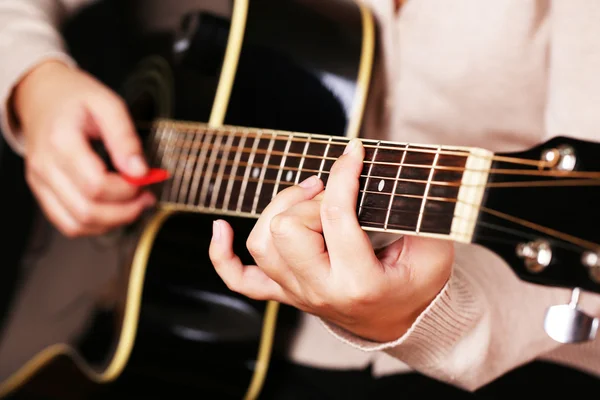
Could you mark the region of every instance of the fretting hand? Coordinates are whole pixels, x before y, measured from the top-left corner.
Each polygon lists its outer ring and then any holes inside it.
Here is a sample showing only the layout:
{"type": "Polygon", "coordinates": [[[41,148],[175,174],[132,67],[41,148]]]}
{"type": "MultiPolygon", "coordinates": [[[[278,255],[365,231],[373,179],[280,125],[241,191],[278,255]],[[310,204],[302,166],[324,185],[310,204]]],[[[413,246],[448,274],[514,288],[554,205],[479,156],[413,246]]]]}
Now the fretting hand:
{"type": "Polygon", "coordinates": [[[58,62],[49,61],[41,64],[24,77],[15,89],[13,107],[25,139],[25,160],[27,181],[47,217],[61,232],[69,237],[100,234],[136,219],[145,208],[153,204],[155,200],[150,193],[140,191],[116,173],[109,172],[101,159],[91,148],[90,139],[102,139],[117,170],[134,177],[143,176],[148,168],[142,154],[142,148],[122,99],[86,73],[58,62]]]}
{"type": "Polygon", "coordinates": [[[359,188],[359,179],[365,150],[359,140],[353,140],[343,155],[333,165],[326,189],[318,178],[313,177],[278,194],[261,215],[247,241],[247,247],[258,265],[243,265],[233,251],[233,232],[231,226],[222,220],[215,221],[210,256],[217,272],[230,289],[254,299],[279,301],[320,317],[365,339],[382,342],[394,340],[402,336],[443,287],[450,275],[454,255],[452,242],[427,238],[407,236],[395,242],[376,254],[367,235],[360,227],[355,209],[359,188]]]}

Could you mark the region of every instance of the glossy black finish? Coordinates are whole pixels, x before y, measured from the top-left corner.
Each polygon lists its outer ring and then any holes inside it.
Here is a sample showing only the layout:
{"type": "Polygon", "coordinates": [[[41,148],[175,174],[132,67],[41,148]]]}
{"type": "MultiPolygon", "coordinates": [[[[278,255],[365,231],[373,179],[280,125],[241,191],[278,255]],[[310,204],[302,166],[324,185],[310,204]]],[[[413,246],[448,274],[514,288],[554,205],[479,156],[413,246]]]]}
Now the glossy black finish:
{"type": "MultiPolygon", "coordinates": [[[[600,283],[591,280],[587,270],[581,263],[582,252],[588,250],[583,247],[555,237],[549,233],[538,231],[484,212],[480,212],[474,242],[489,248],[506,260],[517,275],[527,281],[546,285],[566,287],[578,287],[591,291],[600,292],[600,283]],[[551,263],[547,268],[538,273],[528,271],[522,259],[517,256],[516,247],[519,243],[533,241],[540,239],[547,240],[551,245],[553,255],[551,263]]],[[[596,186],[565,186],[545,187],[487,188],[483,206],[596,244],[596,251],[600,248],[600,188],[596,182],[596,186]]],[[[503,154],[507,156],[540,161],[542,151],[566,144],[574,148],[577,159],[575,171],[600,172],[600,144],[563,137],[558,137],[524,152],[503,154]]],[[[488,182],[556,181],[564,178],[501,174],[490,174],[488,182]]],[[[536,172],[535,168],[510,163],[495,161],[491,169],[530,170],[536,172]]]]}

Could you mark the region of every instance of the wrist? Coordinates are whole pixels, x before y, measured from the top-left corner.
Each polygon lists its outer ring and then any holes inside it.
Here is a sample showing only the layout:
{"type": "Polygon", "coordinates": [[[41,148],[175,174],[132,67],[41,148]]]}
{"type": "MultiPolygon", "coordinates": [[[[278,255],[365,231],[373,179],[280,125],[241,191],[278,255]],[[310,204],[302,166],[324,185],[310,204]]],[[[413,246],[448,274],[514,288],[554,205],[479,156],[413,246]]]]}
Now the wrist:
{"type": "Polygon", "coordinates": [[[8,102],[8,111],[11,113],[16,124],[22,126],[27,121],[30,107],[33,103],[32,99],[39,91],[35,88],[39,88],[38,83],[52,79],[52,75],[59,71],[70,67],[65,63],[55,59],[44,61],[31,69],[28,73],[24,75],[14,88],[8,102]]]}
{"type": "Polygon", "coordinates": [[[417,320],[431,305],[440,294],[446,286],[450,277],[445,277],[441,274],[438,278],[446,278],[429,281],[427,287],[413,290],[411,295],[404,296],[400,299],[390,299],[388,304],[376,307],[377,312],[368,313],[367,317],[360,320],[356,320],[351,323],[341,323],[331,322],[348,331],[362,339],[370,342],[381,343],[392,342],[405,335],[408,330],[414,325],[417,320]]]}

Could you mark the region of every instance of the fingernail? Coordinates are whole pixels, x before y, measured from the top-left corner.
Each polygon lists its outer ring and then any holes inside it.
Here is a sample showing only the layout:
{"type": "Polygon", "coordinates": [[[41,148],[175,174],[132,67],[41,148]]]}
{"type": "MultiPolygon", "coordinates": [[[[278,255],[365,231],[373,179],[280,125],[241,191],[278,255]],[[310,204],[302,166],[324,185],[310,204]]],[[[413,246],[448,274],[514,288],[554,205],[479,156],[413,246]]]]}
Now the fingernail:
{"type": "Polygon", "coordinates": [[[357,142],[356,143],[357,139],[354,139],[349,142],[344,150],[343,155],[349,154],[349,153],[353,151],[356,146],[357,142]]]}
{"type": "Polygon", "coordinates": [[[299,183],[299,187],[300,186],[304,188],[309,188],[315,186],[318,182],[319,180],[316,175],[315,177],[314,175],[310,177],[299,183]]]}
{"type": "Polygon", "coordinates": [[[213,240],[218,241],[221,235],[221,228],[219,222],[216,220],[214,220],[213,223],[213,240]]]}
{"type": "Polygon", "coordinates": [[[141,156],[137,155],[130,157],[128,163],[128,169],[129,169],[128,173],[133,176],[142,176],[147,173],[147,168],[145,163],[141,156]]]}

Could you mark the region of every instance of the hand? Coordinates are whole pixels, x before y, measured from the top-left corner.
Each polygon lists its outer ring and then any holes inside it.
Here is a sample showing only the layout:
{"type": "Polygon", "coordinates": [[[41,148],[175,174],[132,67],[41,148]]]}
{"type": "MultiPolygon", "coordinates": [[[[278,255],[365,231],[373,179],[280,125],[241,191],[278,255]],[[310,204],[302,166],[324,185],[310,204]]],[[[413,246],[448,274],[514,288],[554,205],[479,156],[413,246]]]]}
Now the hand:
{"type": "Polygon", "coordinates": [[[13,107],[24,136],[26,179],[41,207],[51,222],[64,234],[70,237],[100,234],[136,219],[145,208],[153,204],[155,200],[151,194],[142,192],[122,178],[119,174],[108,172],[106,165],[92,149],[89,139],[102,139],[117,170],[135,177],[146,174],[148,167],[142,155],[142,148],[122,99],[106,87],[82,71],[54,61],[49,61],[41,64],[24,77],[14,90],[13,107]]]}
{"type": "Polygon", "coordinates": [[[232,250],[233,232],[229,224],[221,220],[215,221],[210,256],[217,272],[230,289],[254,299],[279,301],[320,317],[364,339],[380,342],[392,341],[402,336],[441,290],[449,277],[454,256],[452,242],[421,237],[407,236],[395,242],[376,254],[367,235],[360,227],[355,210],[364,150],[359,140],[354,140],[349,147],[349,153],[340,157],[334,164],[325,191],[321,181],[315,177],[280,192],[261,215],[248,239],[247,246],[257,265],[244,266],[232,250]]]}

